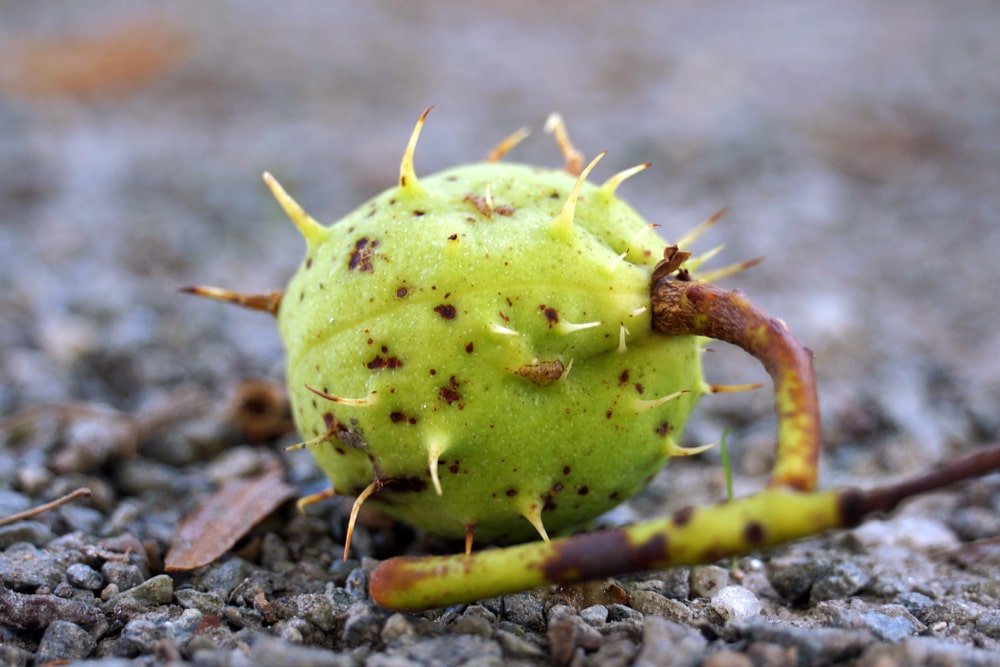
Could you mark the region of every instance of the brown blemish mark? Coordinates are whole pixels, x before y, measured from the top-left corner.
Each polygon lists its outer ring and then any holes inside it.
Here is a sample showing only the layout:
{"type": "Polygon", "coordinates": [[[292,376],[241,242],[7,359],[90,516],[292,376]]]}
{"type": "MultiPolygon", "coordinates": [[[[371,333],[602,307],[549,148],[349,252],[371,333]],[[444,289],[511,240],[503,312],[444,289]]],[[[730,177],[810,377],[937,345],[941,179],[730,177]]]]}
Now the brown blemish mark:
{"type": "Polygon", "coordinates": [[[621,373],[619,377],[619,384],[622,385],[627,384],[629,380],[629,369],[624,369],[621,373]]]}
{"type": "Polygon", "coordinates": [[[402,286],[397,289],[396,294],[396,298],[404,298],[408,295],[409,291],[406,286],[402,286]]]}
{"type": "Polygon", "coordinates": [[[456,310],[454,306],[449,304],[443,304],[435,307],[432,309],[436,312],[443,318],[449,320],[455,319],[456,315],[456,310]]]}
{"type": "Polygon", "coordinates": [[[468,342],[465,347],[465,351],[470,354],[473,353],[474,349],[474,343],[472,342],[468,342]]]}
{"type": "Polygon", "coordinates": [[[439,394],[440,398],[450,405],[461,399],[461,395],[457,391],[457,389],[460,385],[455,376],[450,376],[449,381],[449,386],[441,387],[439,394]]]}
{"type": "MultiPolygon", "coordinates": [[[[364,365],[370,370],[379,370],[384,369],[395,370],[403,366],[403,362],[397,357],[393,356],[384,358],[380,355],[376,355],[373,359],[364,365]]],[[[387,353],[387,348],[383,347],[382,351],[387,353]]]]}
{"type": "Polygon", "coordinates": [[[549,361],[541,361],[530,364],[523,365],[516,369],[515,373],[529,380],[539,386],[546,386],[560,379],[565,369],[564,365],[559,359],[549,361]]]}
{"type": "Polygon", "coordinates": [[[750,521],[745,527],[743,531],[744,538],[748,545],[755,547],[761,545],[764,541],[766,533],[764,526],[760,523],[755,521],[750,521]]]}
{"type": "Polygon", "coordinates": [[[672,514],[672,522],[674,526],[680,528],[688,524],[693,516],[695,510],[693,506],[686,506],[672,514]]]}
{"type": "Polygon", "coordinates": [[[379,244],[378,240],[372,241],[367,237],[363,237],[355,242],[355,248],[351,253],[348,264],[348,270],[373,271],[372,261],[375,249],[379,244]]]}
{"type": "Polygon", "coordinates": [[[511,488],[505,492],[507,496],[512,498],[516,496],[519,492],[515,489],[511,488]]]}
{"type": "Polygon", "coordinates": [[[553,308],[548,307],[544,304],[539,305],[539,309],[544,315],[549,324],[550,329],[554,324],[559,323],[559,318],[557,310],[553,308]]]}
{"type": "Polygon", "coordinates": [[[305,265],[306,270],[312,269],[311,268],[313,262],[313,259],[309,256],[306,260],[305,265]]]}
{"type": "Polygon", "coordinates": [[[567,465],[563,467],[562,471],[564,475],[568,475],[571,471],[571,467],[567,465]]]}
{"type": "Polygon", "coordinates": [[[635,383],[635,388],[638,394],[640,394],[640,395],[644,393],[644,386],[640,383],[635,383]]]}
{"type": "Polygon", "coordinates": [[[666,560],[668,555],[668,541],[665,535],[655,535],[639,545],[632,545],[623,529],[581,535],[562,542],[553,543],[553,555],[545,559],[540,566],[546,580],[553,583],[563,583],[582,580],[603,578],[618,573],[655,569],[657,564],[666,560]]]}
{"type": "Polygon", "coordinates": [[[416,217],[420,217],[424,216],[426,212],[418,209],[413,211],[413,215],[416,217]]]}
{"type": "Polygon", "coordinates": [[[588,495],[589,493],[589,488],[587,485],[583,485],[577,490],[577,494],[583,496],[588,495]]]}
{"type": "Polygon", "coordinates": [[[655,429],[655,433],[661,437],[665,437],[674,429],[668,422],[664,421],[655,429]]]}
{"type": "Polygon", "coordinates": [[[458,234],[456,233],[454,233],[447,237],[449,241],[456,241],[458,238],[458,234]]]}

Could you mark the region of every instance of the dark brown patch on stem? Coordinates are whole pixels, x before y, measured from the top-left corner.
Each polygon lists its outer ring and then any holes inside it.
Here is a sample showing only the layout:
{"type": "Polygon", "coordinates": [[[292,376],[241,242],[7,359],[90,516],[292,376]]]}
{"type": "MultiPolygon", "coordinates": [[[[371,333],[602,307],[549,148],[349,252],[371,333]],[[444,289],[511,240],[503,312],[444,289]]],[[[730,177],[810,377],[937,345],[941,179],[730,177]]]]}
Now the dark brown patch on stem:
{"type": "Polygon", "coordinates": [[[618,529],[578,536],[570,540],[553,544],[553,554],[540,564],[546,580],[555,583],[562,583],[606,577],[618,573],[652,569],[656,563],[667,559],[668,541],[665,535],[655,535],[640,545],[631,545],[624,531],[618,529]]]}

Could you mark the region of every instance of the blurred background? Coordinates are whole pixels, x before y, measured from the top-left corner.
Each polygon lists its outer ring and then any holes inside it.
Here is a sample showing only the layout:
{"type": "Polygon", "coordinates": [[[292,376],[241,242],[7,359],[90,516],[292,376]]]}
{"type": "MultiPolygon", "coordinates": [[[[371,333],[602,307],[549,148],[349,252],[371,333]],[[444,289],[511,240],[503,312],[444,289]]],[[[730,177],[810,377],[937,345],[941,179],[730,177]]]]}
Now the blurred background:
{"type": "MultiPolygon", "coordinates": [[[[560,167],[560,153],[541,129],[548,112],[562,111],[575,144],[589,157],[608,150],[595,179],[648,160],[654,165],[620,190],[669,240],[724,206],[730,213],[698,247],[729,244],[716,265],[764,255],[766,263],[728,280],[781,319],[815,352],[831,470],[922,468],[954,448],[995,439],[1000,429],[1000,316],[995,295],[1000,279],[1000,6],[993,2],[825,3],[536,2],[474,3],[278,3],[255,1],[51,3],[2,0],[0,8],[0,408],[4,416],[32,405],[87,400],[132,412],[174,387],[196,382],[220,400],[244,377],[282,377],[282,351],[272,318],[178,295],[181,284],[216,284],[251,292],[279,288],[295,270],[305,247],[259,179],[269,169],[316,218],[331,223],[395,181],[402,149],[421,110],[434,104],[415,158],[419,174],[479,159],[507,133],[526,124],[534,133],[508,159],[560,167]]],[[[774,437],[768,389],[742,396],[706,399],[689,435],[693,442],[714,440],[723,426],[733,426],[742,472],[762,472],[774,437]]],[[[713,382],[763,381],[758,365],[719,344],[706,363],[713,382]]]]}

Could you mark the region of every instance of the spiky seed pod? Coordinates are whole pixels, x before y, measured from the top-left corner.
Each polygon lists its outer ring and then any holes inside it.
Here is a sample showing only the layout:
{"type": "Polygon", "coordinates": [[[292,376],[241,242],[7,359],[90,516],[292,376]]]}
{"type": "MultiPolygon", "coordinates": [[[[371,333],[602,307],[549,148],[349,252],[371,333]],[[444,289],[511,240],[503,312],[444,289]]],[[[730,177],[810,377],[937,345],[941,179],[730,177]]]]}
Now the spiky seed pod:
{"type": "MultiPolygon", "coordinates": [[[[567,173],[495,162],[527,134],[523,129],[502,141],[484,164],[466,166],[417,181],[412,158],[426,111],[416,126],[402,160],[398,185],[330,228],[318,224],[266,173],[265,180],[307,241],[307,256],[287,292],[247,295],[219,288],[193,287],[185,290],[276,314],[288,351],[288,376],[297,425],[338,490],[356,495],[350,527],[365,500],[432,533],[465,538],[466,555],[387,559],[371,574],[370,593],[384,607],[410,610],[474,600],[550,583],[566,583],[627,572],[717,560],[837,527],[853,526],[871,513],[889,511],[904,499],[1000,468],[1000,445],[984,449],[921,477],[868,490],[814,491],[819,447],[819,413],[810,354],[783,325],[743,297],[705,282],[747,268],[757,260],[692,275],[718,248],[694,259],[683,249],[719,218],[717,213],[669,247],[646,232],[652,228],[614,195],[620,182],[649,165],[623,170],[597,188],[585,181],[598,160],[585,167],[556,114],[547,123],[564,155],[567,173]],[[773,381],[778,422],[777,457],[767,490],[712,508],[685,508],[662,520],[548,542],[548,531],[570,528],[628,497],[670,457],[704,450],[679,448],[675,440],[699,395],[758,387],[709,385],[700,376],[701,336],[737,344],[761,361],[773,381]],[[534,530],[543,542],[470,554],[474,535],[498,541],[529,537],[534,530]]],[[[302,504],[336,495],[331,489],[299,500],[302,504]]]]}
{"type": "Polygon", "coordinates": [[[705,385],[701,375],[698,338],[651,336],[650,274],[666,247],[637,213],[614,194],[620,176],[599,187],[586,180],[601,155],[578,174],[494,161],[464,166],[419,179],[412,166],[420,118],[404,156],[398,184],[328,228],[313,223],[269,180],[302,230],[308,245],[305,259],[287,289],[276,315],[288,355],[287,375],[296,424],[338,493],[360,496],[391,515],[440,536],[510,542],[575,527],[630,497],[679,450],[675,441],[705,385]]]}

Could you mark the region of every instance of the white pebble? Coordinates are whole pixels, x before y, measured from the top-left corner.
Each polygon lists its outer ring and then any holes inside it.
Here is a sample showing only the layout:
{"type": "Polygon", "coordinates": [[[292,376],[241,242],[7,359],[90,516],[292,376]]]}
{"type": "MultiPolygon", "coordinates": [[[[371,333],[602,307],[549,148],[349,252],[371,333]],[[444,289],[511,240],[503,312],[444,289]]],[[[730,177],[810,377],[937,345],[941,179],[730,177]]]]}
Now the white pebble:
{"type": "Polygon", "coordinates": [[[711,599],[711,607],[721,616],[724,621],[737,621],[759,615],[763,607],[755,594],[741,586],[731,585],[723,588],[711,599]]]}

